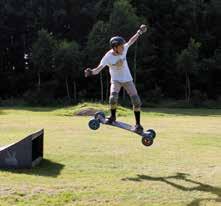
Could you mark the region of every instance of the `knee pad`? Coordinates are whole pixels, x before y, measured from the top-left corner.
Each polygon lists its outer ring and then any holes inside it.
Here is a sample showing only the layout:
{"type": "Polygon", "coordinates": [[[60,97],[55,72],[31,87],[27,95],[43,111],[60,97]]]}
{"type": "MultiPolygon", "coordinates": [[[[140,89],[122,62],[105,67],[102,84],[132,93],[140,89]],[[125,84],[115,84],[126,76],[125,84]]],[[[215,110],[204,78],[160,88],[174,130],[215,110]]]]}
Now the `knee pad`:
{"type": "Polygon", "coordinates": [[[139,96],[137,95],[133,95],[135,96],[131,96],[131,99],[134,109],[140,109],[140,108],[142,104],[139,96]]]}
{"type": "Polygon", "coordinates": [[[118,101],[118,93],[116,92],[112,92],[114,93],[111,93],[109,100],[109,104],[112,105],[117,105],[118,101]]]}

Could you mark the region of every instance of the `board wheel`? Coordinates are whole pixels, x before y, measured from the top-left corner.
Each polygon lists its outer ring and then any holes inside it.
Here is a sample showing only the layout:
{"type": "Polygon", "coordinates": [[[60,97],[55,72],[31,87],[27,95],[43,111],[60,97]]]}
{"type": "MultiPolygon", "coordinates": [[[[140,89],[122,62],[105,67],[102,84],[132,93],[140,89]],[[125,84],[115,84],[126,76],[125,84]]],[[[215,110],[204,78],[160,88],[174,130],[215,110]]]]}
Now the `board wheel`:
{"type": "Polygon", "coordinates": [[[94,119],[100,119],[99,116],[102,116],[100,117],[105,119],[105,115],[104,112],[98,111],[100,112],[96,112],[94,117],[96,118],[94,119]]]}
{"type": "Polygon", "coordinates": [[[142,140],[142,144],[145,146],[151,146],[153,143],[153,139],[145,137],[143,137],[142,140]]]}
{"type": "Polygon", "coordinates": [[[99,120],[95,119],[91,119],[93,120],[90,120],[88,124],[89,128],[93,130],[97,130],[100,126],[100,124],[99,120]]]}
{"type": "Polygon", "coordinates": [[[153,129],[149,129],[145,132],[153,139],[154,139],[156,135],[156,133],[153,129]]]}

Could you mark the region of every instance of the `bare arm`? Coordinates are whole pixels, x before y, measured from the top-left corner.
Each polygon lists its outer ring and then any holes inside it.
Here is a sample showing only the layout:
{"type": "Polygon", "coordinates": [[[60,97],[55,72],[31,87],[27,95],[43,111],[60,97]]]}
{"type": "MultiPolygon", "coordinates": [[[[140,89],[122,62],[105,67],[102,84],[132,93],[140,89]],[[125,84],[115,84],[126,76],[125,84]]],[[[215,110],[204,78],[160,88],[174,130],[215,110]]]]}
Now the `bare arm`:
{"type": "Polygon", "coordinates": [[[104,67],[103,65],[100,65],[95,68],[93,69],[88,68],[84,70],[85,76],[86,77],[99,74],[100,72],[104,67]]]}
{"type": "Polygon", "coordinates": [[[140,35],[141,35],[147,31],[147,26],[143,24],[144,25],[141,25],[139,29],[136,33],[136,34],[131,37],[128,42],[127,42],[129,46],[130,46],[136,42],[140,35]]]}
{"type": "Polygon", "coordinates": [[[104,68],[103,65],[100,65],[96,67],[97,68],[92,69],[92,75],[96,75],[100,73],[100,71],[104,68]]]}
{"type": "Polygon", "coordinates": [[[136,42],[140,35],[137,33],[131,37],[128,42],[127,42],[129,46],[130,46],[136,42]]]}

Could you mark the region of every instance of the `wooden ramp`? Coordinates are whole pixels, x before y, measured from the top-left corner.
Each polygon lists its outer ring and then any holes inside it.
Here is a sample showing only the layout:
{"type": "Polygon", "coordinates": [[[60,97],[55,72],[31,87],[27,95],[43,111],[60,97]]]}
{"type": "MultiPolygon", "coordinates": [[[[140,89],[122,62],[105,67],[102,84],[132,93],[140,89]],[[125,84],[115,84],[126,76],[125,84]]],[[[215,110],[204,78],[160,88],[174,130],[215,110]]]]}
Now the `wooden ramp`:
{"type": "Polygon", "coordinates": [[[41,130],[36,132],[15,143],[1,147],[0,148],[0,168],[19,169],[27,168],[31,168],[37,165],[43,158],[43,147],[44,131],[43,129],[41,130]]]}

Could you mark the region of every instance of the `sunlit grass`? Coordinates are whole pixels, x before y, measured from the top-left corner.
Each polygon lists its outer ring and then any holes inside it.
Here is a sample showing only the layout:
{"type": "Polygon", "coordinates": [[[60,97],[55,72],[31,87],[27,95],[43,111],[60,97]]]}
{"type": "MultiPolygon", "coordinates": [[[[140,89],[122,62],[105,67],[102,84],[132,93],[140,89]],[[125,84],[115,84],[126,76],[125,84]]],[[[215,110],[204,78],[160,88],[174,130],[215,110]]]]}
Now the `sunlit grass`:
{"type": "MultiPolygon", "coordinates": [[[[221,205],[221,129],[220,125],[221,119],[220,110],[159,109],[147,108],[143,110],[142,123],[145,128],[154,128],[158,134],[154,143],[151,147],[143,147],[139,136],[120,129],[102,125],[99,130],[93,131],[88,128],[87,124],[90,117],[77,117],[72,115],[81,108],[93,107],[108,112],[108,105],[99,105],[86,103],[74,107],[58,108],[1,108],[0,117],[0,128],[1,136],[0,145],[7,144],[22,138],[35,131],[44,127],[45,131],[44,160],[41,165],[31,170],[5,171],[0,171],[0,206],[15,206],[42,206],[49,205],[53,206],[74,205],[112,205],[197,206],[214,206],[221,205]]],[[[124,115],[118,115],[120,120],[133,124],[134,118],[130,109],[123,108],[124,115]]]]}

